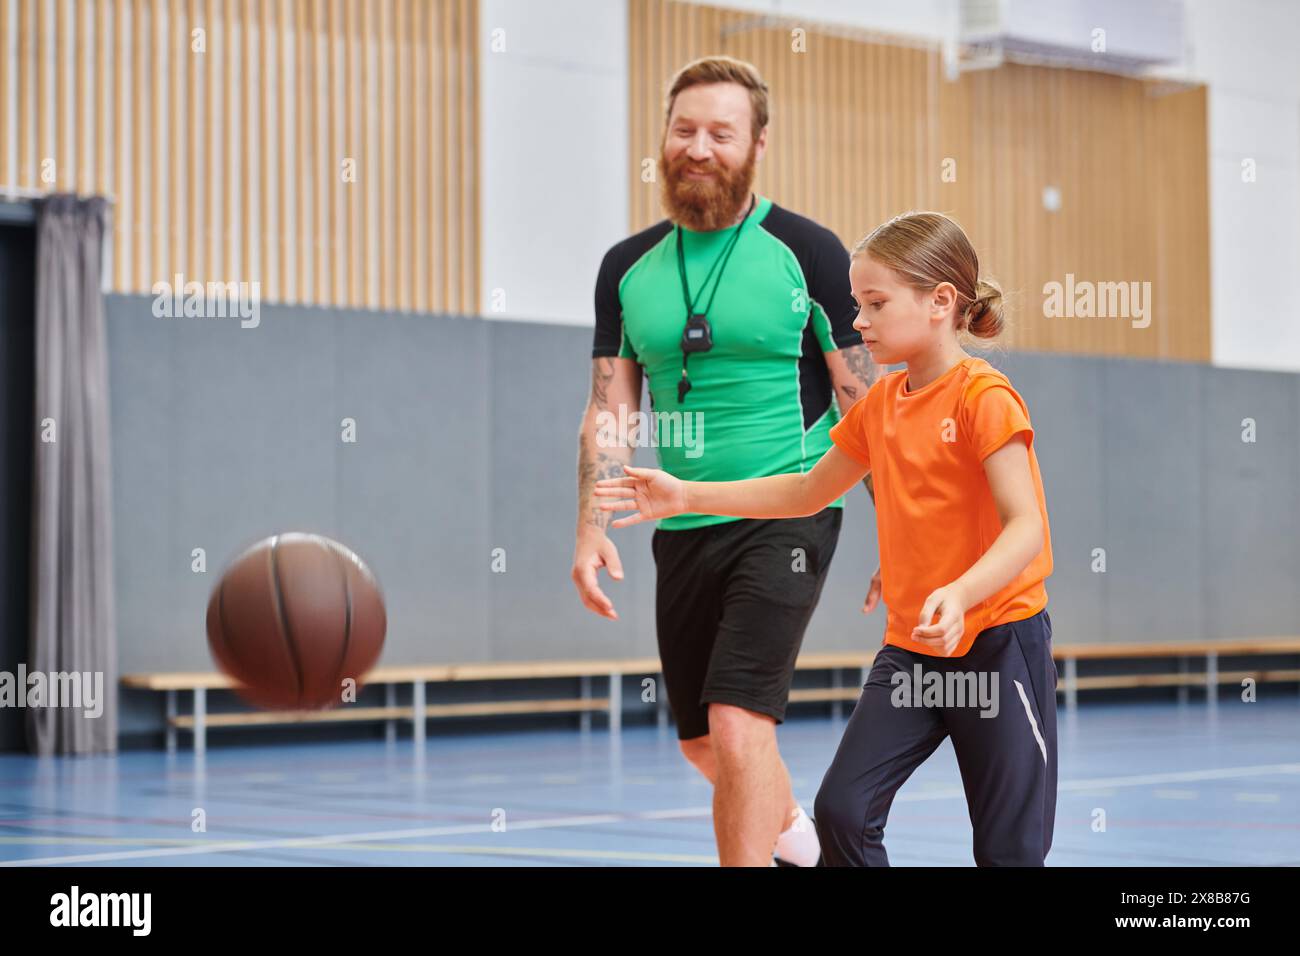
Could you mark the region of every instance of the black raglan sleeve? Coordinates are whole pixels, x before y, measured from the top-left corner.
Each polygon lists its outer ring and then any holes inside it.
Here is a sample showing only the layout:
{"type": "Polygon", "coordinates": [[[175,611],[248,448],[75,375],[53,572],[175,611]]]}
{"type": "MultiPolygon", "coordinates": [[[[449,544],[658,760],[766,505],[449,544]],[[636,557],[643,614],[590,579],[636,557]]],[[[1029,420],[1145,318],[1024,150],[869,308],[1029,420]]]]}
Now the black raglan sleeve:
{"type": "Polygon", "coordinates": [[[813,307],[825,317],[825,325],[817,324],[818,345],[825,351],[861,345],[861,336],[851,327],[857,312],[848,277],[849,256],[839,239],[832,231],[810,219],[774,204],[762,226],[788,247],[799,262],[813,307]]]}
{"type": "Polygon", "coordinates": [[[857,314],[857,305],[852,297],[849,276],[850,259],[848,253],[836,235],[829,230],[823,228],[817,230],[813,239],[811,270],[807,276],[811,298],[819,304],[829,323],[832,340],[839,349],[862,344],[861,335],[852,327],[857,314]]]}
{"type": "Polygon", "coordinates": [[[619,264],[621,259],[619,245],[607,251],[601,262],[596,281],[594,298],[595,320],[592,354],[593,358],[619,356],[623,341],[622,328],[622,309],[618,291],[623,271],[619,264]]]}

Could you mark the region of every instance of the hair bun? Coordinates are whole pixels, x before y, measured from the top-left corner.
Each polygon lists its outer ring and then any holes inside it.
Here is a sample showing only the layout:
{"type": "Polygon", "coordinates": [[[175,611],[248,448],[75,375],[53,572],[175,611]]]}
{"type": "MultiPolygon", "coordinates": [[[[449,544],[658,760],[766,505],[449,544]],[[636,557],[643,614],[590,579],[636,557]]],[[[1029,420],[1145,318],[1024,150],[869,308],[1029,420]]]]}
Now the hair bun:
{"type": "Polygon", "coordinates": [[[968,308],[966,328],[972,335],[982,338],[996,338],[1004,327],[1003,302],[1002,290],[996,282],[981,278],[976,283],[976,296],[968,308]]]}

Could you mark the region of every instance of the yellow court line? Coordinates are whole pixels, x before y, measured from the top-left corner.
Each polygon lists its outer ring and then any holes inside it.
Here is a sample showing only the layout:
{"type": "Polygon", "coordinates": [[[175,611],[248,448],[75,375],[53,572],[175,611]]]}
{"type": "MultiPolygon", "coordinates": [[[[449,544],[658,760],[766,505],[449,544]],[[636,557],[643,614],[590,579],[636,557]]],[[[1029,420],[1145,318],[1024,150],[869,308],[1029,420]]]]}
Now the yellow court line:
{"type": "MultiPolygon", "coordinates": [[[[79,844],[136,846],[141,845],[152,845],[165,846],[182,845],[186,846],[202,844],[201,840],[177,838],[142,837],[137,838],[121,837],[70,836],[56,837],[36,837],[0,836],[0,845],[72,845],[79,844]]],[[[216,843],[225,841],[212,838],[211,842],[216,843]]]]}

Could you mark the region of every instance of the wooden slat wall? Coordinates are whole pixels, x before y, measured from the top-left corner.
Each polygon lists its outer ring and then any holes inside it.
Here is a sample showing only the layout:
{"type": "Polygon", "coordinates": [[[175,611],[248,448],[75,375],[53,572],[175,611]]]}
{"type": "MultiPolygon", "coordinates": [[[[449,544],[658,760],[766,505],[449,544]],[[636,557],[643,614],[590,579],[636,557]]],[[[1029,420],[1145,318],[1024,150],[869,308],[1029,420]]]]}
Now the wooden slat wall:
{"type": "Polygon", "coordinates": [[[10,152],[13,145],[9,133],[12,108],[10,101],[8,76],[9,72],[8,65],[15,55],[9,23],[10,0],[0,0],[0,183],[11,181],[13,176],[10,152]]]}
{"type": "Polygon", "coordinates": [[[962,222],[981,257],[981,266],[1011,292],[1010,327],[998,341],[1015,349],[1209,361],[1211,354],[1206,99],[1203,87],[1170,94],[1140,80],[1082,71],[1017,65],[967,73],[954,83],[945,79],[939,49],[886,43],[878,38],[817,31],[806,22],[761,20],[752,14],[669,0],[629,0],[630,29],[631,229],[639,230],[662,218],[656,185],[641,182],[640,162],[658,156],[663,127],[664,92],[675,70],[695,57],[723,52],[755,63],[772,89],[772,125],[756,188],[774,200],[824,224],[849,246],[878,223],[909,209],[939,209],[962,222]],[[1127,319],[1044,318],[1042,286],[1049,281],[1064,282],[1068,272],[1078,281],[1151,283],[1151,326],[1136,330],[1127,319]],[[1063,207],[1053,214],[1042,207],[1042,188],[1057,186],[1063,207]],[[807,53],[792,53],[790,29],[807,30],[807,53]],[[956,182],[941,180],[944,158],[956,160],[956,182]]]}
{"type": "Polygon", "coordinates": [[[0,55],[17,58],[14,80],[0,68],[0,186],[111,194],[116,198],[110,287],[117,292],[144,292],[178,272],[195,281],[259,281],[263,300],[383,309],[476,314],[480,309],[479,199],[478,0],[144,0],[0,0],[0,55]],[[57,159],[55,183],[40,182],[41,162],[57,159]],[[206,30],[206,53],[191,52],[193,29],[206,30]],[[343,158],[356,160],[356,183],[342,182],[343,158]]]}

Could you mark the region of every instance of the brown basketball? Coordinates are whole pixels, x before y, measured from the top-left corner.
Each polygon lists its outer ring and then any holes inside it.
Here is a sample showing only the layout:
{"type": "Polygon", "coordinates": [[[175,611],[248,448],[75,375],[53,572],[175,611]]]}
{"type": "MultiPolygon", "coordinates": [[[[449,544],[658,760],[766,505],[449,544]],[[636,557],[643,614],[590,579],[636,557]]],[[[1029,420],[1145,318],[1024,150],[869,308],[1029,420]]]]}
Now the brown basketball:
{"type": "Polygon", "coordinates": [[[386,611],[378,582],[363,562],[348,548],[320,535],[289,533],[266,538],[239,556],[226,571],[212,593],[207,610],[206,629],[212,655],[219,668],[238,683],[237,692],[255,706],[271,709],[323,709],[341,703],[345,680],[351,678],[358,687],[381,653],[386,630],[386,611]]]}

